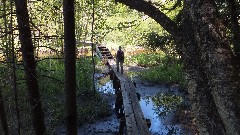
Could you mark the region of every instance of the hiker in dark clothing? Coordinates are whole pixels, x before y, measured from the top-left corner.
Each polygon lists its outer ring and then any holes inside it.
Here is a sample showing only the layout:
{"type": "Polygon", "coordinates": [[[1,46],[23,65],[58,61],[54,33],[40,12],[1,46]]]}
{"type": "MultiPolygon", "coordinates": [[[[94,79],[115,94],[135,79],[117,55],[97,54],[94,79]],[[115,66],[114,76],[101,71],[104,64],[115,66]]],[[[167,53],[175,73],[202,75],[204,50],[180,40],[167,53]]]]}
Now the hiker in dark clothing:
{"type": "Polygon", "coordinates": [[[118,49],[116,58],[117,68],[117,72],[119,72],[119,63],[121,67],[121,74],[123,74],[123,69],[124,57],[124,53],[121,49],[121,46],[119,46],[119,51],[118,49]]]}

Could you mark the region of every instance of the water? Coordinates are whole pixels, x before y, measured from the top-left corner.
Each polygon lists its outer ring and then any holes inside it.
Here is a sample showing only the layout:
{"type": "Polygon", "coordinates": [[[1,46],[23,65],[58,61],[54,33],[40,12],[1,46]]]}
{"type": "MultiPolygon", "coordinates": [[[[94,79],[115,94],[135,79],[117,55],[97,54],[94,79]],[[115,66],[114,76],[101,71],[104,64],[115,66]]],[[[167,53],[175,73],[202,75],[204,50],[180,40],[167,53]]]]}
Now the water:
{"type": "Polygon", "coordinates": [[[115,90],[113,89],[113,85],[112,81],[107,81],[109,82],[105,83],[106,84],[101,86],[99,83],[97,89],[99,92],[108,93],[115,94],[115,90]]]}
{"type": "MultiPolygon", "coordinates": [[[[152,135],[178,135],[182,134],[187,135],[191,135],[193,134],[185,133],[181,131],[182,127],[172,121],[174,118],[174,114],[172,113],[168,114],[165,118],[159,116],[156,111],[156,107],[154,103],[151,98],[152,97],[156,95],[157,95],[157,93],[166,91],[169,90],[165,87],[157,85],[156,86],[152,86],[148,85],[148,86],[138,83],[136,89],[141,95],[140,105],[142,110],[145,117],[146,118],[151,120],[151,125],[150,129],[149,129],[152,135]]],[[[114,135],[118,134],[119,126],[119,119],[117,119],[115,114],[113,113],[111,116],[99,119],[96,122],[92,123],[86,123],[78,128],[78,135],[114,135]]],[[[107,80],[104,85],[97,84],[97,90],[101,92],[106,93],[105,98],[109,96],[112,100],[111,99],[111,103],[113,106],[115,100],[115,96],[114,95],[115,91],[113,87],[112,81],[107,80]]],[[[63,124],[58,130],[55,135],[65,135],[66,133],[66,128],[63,124]]]]}
{"type": "MultiPolygon", "coordinates": [[[[150,119],[151,123],[150,131],[152,135],[178,135],[182,134],[181,127],[172,121],[174,121],[174,115],[173,113],[169,113],[168,115],[164,117],[160,117],[157,113],[156,110],[156,106],[155,106],[153,101],[152,101],[151,97],[156,96],[158,92],[162,92],[167,90],[167,88],[160,86],[155,87],[149,86],[140,85],[140,87],[138,83],[138,87],[136,89],[141,95],[140,105],[142,110],[145,117],[145,118],[150,119]]],[[[98,91],[105,93],[109,93],[113,94],[115,93],[115,89],[114,91],[113,86],[112,81],[108,81],[105,85],[102,86],[98,85],[98,91]]],[[[157,108],[161,110],[163,108],[157,108]]]]}
{"type": "Polygon", "coordinates": [[[173,134],[180,134],[180,126],[171,124],[171,122],[174,116],[172,115],[174,114],[169,114],[165,117],[160,117],[156,112],[154,108],[156,108],[156,107],[153,102],[149,97],[149,99],[145,98],[146,99],[141,98],[140,103],[139,101],[142,110],[145,117],[145,118],[150,119],[151,123],[150,132],[155,135],[159,135],[173,134]]]}

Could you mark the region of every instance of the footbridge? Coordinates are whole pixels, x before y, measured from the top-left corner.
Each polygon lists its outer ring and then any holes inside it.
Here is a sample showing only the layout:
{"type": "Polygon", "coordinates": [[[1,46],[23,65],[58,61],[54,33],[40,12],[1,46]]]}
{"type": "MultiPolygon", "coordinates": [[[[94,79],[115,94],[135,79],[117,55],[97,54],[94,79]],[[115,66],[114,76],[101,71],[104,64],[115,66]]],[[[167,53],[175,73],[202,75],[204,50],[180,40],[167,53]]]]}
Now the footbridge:
{"type": "Polygon", "coordinates": [[[110,73],[110,79],[113,80],[113,87],[115,90],[116,97],[115,108],[116,114],[120,121],[119,132],[120,135],[124,134],[126,132],[127,135],[150,135],[149,128],[151,124],[149,119],[145,119],[139,103],[139,101],[140,97],[137,95],[136,90],[134,83],[127,76],[116,71],[115,66],[116,64],[111,53],[110,52],[106,47],[101,45],[96,45],[96,49],[98,56],[102,56],[99,58],[107,59],[106,61],[106,65],[108,66],[110,73]]]}

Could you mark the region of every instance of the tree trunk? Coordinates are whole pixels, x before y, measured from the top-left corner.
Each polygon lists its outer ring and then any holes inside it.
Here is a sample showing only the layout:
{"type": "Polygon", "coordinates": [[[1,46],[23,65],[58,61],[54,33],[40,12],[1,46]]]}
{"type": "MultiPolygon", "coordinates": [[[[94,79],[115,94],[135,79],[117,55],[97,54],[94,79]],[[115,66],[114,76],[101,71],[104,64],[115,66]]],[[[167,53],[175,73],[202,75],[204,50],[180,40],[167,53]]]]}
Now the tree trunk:
{"type": "Polygon", "coordinates": [[[190,17],[195,27],[194,32],[194,36],[197,41],[201,54],[201,58],[203,62],[203,68],[206,74],[207,74],[208,84],[210,88],[213,98],[221,118],[224,124],[227,134],[232,135],[232,134],[236,135],[240,134],[240,111],[236,102],[236,95],[238,88],[239,88],[234,80],[234,69],[232,61],[233,57],[230,46],[226,39],[225,28],[218,18],[218,13],[216,9],[215,4],[213,0],[196,0],[192,3],[190,10],[192,14],[190,17]]]}
{"type": "Polygon", "coordinates": [[[12,59],[11,64],[12,74],[11,79],[12,77],[12,88],[14,92],[14,97],[15,107],[17,122],[17,131],[18,135],[21,135],[21,127],[20,112],[19,105],[18,100],[19,102],[18,98],[17,81],[16,68],[16,64],[15,47],[14,40],[13,19],[13,9],[14,3],[15,2],[11,1],[11,17],[10,21],[11,25],[11,29],[12,33],[11,34],[11,38],[9,38],[9,43],[11,43],[11,53],[12,59]]]}
{"type": "Polygon", "coordinates": [[[183,15],[184,15],[183,25],[181,27],[183,28],[181,28],[183,32],[181,36],[185,37],[183,41],[181,38],[175,38],[178,44],[182,44],[180,49],[178,50],[181,50],[181,56],[184,67],[184,68],[188,91],[190,93],[191,97],[190,96],[191,102],[192,110],[194,113],[197,121],[196,122],[198,129],[200,134],[205,135],[215,135],[213,134],[224,135],[225,133],[224,126],[217,111],[217,109],[214,103],[213,98],[210,91],[210,87],[208,85],[207,76],[204,70],[201,66],[203,62],[201,59],[201,55],[195,39],[191,37],[194,37],[193,33],[194,33],[191,22],[189,19],[189,15],[186,10],[183,15]]]}
{"type": "Polygon", "coordinates": [[[76,95],[76,56],[75,49],[76,51],[75,31],[75,27],[74,8],[74,0],[64,0],[63,6],[64,18],[64,35],[65,55],[65,83],[66,103],[66,117],[67,131],[67,135],[77,135],[77,114],[76,95]]]}
{"type": "Polygon", "coordinates": [[[0,119],[3,131],[3,135],[9,135],[9,133],[7,121],[5,111],[4,104],[4,100],[2,96],[2,91],[0,86],[0,119]]]}
{"type": "MultiPolygon", "coordinates": [[[[4,31],[6,34],[8,30],[7,27],[7,20],[6,9],[7,11],[6,6],[6,0],[4,0],[2,1],[3,7],[3,12],[4,18],[3,16],[4,26],[4,31]]],[[[7,61],[9,56],[8,57],[9,53],[8,55],[9,51],[8,53],[9,50],[8,47],[9,49],[7,41],[7,33],[5,37],[4,35],[4,38],[2,40],[6,42],[5,48],[6,50],[5,49],[6,55],[5,53],[6,56],[7,61]]]]}
{"type": "Polygon", "coordinates": [[[184,65],[188,87],[192,101],[192,109],[196,117],[197,123],[200,133],[205,135],[208,134],[224,134],[235,135],[240,134],[239,109],[236,102],[237,90],[239,87],[234,79],[234,66],[232,62],[233,56],[225,35],[225,29],[218,18],[214,1],[210,0],[184,0],[183,14],[181,25],[178,27],[160,11],[148,2],[144,2],[144,0],[115,0],[148,15],[158,22],[165,29],[173,36],[175,40],[184,65]]]}
{"type": "MultiPolygon", "coordinates": [[[[240,15],[238,11],[239,11],[239,2],[238,4],[236,0],[227,0],[228,4],[228,8],[230,12],[230,20],[231,26],[230,26],[232,34],[233,34],[232,40],[234,53],[235,55],[235,63],[234,61],[236,79],[234,80],[238,81],[238,84],[240,84],[240,37],[240,26],[238,22],[238,16],[240,15]]],[[[239,104],[238,105],[240,109],[240,90],[238,90],[237,97],[237,98],[239,104]]]]}
{"type": "Polygon", "coordinates": [[[43,113],[39,90],[38,79],[36,69],[36,62],[34,57],[33,44],[31,38],[31,33],[29,23],[29,17],[27,7],[27,0],[16,0],[15,2],[16,6],[16,10],[18,26],[19,30],[19,37],[21,44],[21,48],[25,73],[26,80],[27,84],[28,96],[31,107],[32,118],[32,122],[34,130],[36,135],[42,135],[46,133],[46,129],[44,123],[44,113],[43,113]]]}
{"type": "Polygon", "coordinates": [[[231,28],[231,30],[233,34],[233,41],[234,51],[236,55],[238,60],[240,61],[240,37],[239,39],[240,35],[240,27],[238,21],[238,16],[239,16],[237,8],[237,2],[234,0],[227,0],[229,9],[230,11],[231,28]]]}

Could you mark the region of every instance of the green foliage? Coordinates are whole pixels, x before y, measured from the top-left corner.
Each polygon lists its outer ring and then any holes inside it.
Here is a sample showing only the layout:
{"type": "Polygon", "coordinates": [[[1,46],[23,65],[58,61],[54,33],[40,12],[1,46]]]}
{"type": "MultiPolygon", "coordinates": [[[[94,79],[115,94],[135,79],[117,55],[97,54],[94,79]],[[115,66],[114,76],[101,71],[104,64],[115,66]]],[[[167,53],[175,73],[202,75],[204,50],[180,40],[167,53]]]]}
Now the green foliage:
{"type": "Polygon", "coordinates": [[[44,60],[39,62],[38,64],[39,82],[40,90],[46,94],[47,95],[52,95],[52,94],[56,95],[63,94],[64,92],[64,63],[63,59],[46,59],[44,60]]]}
{"type": "Polygon", "coordinates": [[[60,13],[61,13],[62,5],[62,1],[58,0],[51,0],[47,1],[41,1],[29,2],[28,7],[30,8],[29,13],[31,22],[40,29],[43,34],[48,35],[46,34],[53,35],[58,35],[56,34],[62,35],[63,33],[63,32],[60,26],[63,24],[61,20],[62,17],[60,13]]]}
{"type": "Polygon", "coordinates": [[[63,59],[45,59],[43,60],[38,62],[38,67],[37,67],[39,79],[39,88],[42,95],[42,101],[45,114],[46,118],[45,119],[49,126],[47,129],[50,134],[52,130],[53,132],[57,126],[61,121],[62,123],[62,119],[64,116],[65,109],[64,100],[64,63],[63,59]]]}
{"type": "Polygon", "coordinates": [[[86,91],[93,90],[93,83],[92,79],[93,71],[93,67],[90,59],[88,58],[81,58],[77,60],[76,67],[77,71],[76,69],[77,74],[76,72],[77,80],[77,88],[81,91],[86,91]]]}
{"type": "MultiPolygon", "coordinates": [[[[56,94],[63,94],[64,92],[64,60],[62,59],[45,59],[45,60],[38,63],[38,68],[40,84],[40,89],[47,92],[48,94],[52,94],[53,92],[56,94]]],[[[83,91],[93,90],[92,77],[93,71],[93,67],[90,58],[86,58],[80,57],[82,58],[77,59],[76,66],[76,70],[77,88],[78,90],[83,91]]]]}
{"type": "MultiPolygon", "coordinates": [[[[146,38],[149,34],[154,33],[158,34],[162,39],[159,40],[165,40],[168,35],[165,33],[167,33],[161,26],[148,16],[130,9],[127,7],[121,4],[117,4],[116,6],[112,7],[113,8],[115,12],[114,11],[115,14],[107,18],[106,22],[109,27],[113,31],[109,31],[103,41],[107,43],[112,42],[119,45],[145,45],[147,41],[151,41],[146,38]],[[125,27],[119,27],[117,26],[121,26],[121,24],[126,24],[125,27]]],[[[165,2],[158,0],[160,1],[154,1],[153,4],[154,5],[165,13],[172,19],[174,20],[181,10],[182,8],[181,2],[180,0],[170,1],[163,1],[165,2]]]]}
{"type": "Polygon", "coordinates": [[[183,80],[184,80],[182,73],[182,66],[178,64],[164,65],[165,64],[152,68],[151,68],[145,71],[140,73],[142,78],[148,81],[156,83],[167,84],[179,84],[183,85],[184,84],[183,80]]]}
{"type": "MultiPolygon", "coordinates": [[[[111,28],[111,31],[108,32],[104,39],[105,44],[106,43],[110,43],[111,42],[120,45],[124,46],[125,45],[142,45],[144,42],[144,38],[143,38],[146,33],[150,33],[152,31],[162,31],[162,30],[161,26],[157,24],[154,20],[140,13],[125,9],[124,11],[114,15],[115,16],[108,17],[107,21],[107,25],[111,28]],[[151,25],[149,28],[149,24],[151,25]]],[[[121,7],[124,8],[128,8],[126,7],[121,7]]]]}
{"type": "MultiPolygon", "coordinates": [[[[58,92],[58,94],[63,94],[64,92],[64,60],[62,59],[47,59],[43,61],[45,62],[39,62],[38,66],[39,70],[40,82],[41,85],[40,86],[42,90],[49,89],[53,91],[58,92]],[[61,86],[60,87],[60,88],[57,87],[61,86]]],[[[93,72],[93,68],[91,58],[80,57],[80,58],[76,60],[76,80],[77,90],[82,91],[86,91],[93,90],[92,78],[93,72]]],[[[97,59],[95,59],[95,62],[98,63],[97,59]]],[[[53,93],[48,91],[49,95],[50,94],[53,93]]]]}
{"type": "Polygon", "coordinates": [[[131,60],[138,65],[144,67],[150,67],[158,65],[162,62],[162,60],[165,56],[166,55],[162,52],[156,53],[158,52],[151,52],[147,53],[140,53],[134,56],[133,56],[131,60]]]}
{"type": "Polygon", "coordinates": [[[81,91],[80,94],[81,96],[78,97],[78,103],[80,107],[78,109],[78,120],[79,124],[82,124],[86,122],[91,122],[95,121],[96,118],[100,118],[111,115],[110,114],[110,109],[106,101],[101,98],[100,97],[99,93],[97,93],[93,91],[81,91]]]}
{"type": "MultiPolygon", "coordinates": [[[[47,120],[51,125],[55,125],[58,122],[64,119],[64,106],[63,102],[64,98],[63,96],[64,94],[64,59],[47,59],[38,63],[39,67],[38,65],[40,76],[40,85],[41,91],[44,91],[44,108],[46,108],[46,113],[49,114],[47,120]],[[53,108],[51,109],[47,109],[48,108],[53,108]]],[[[78,107],[79,123],[82,124],[88,121],[92,121],[96,118],[104,116],[109,115],[109,108],[106,102],[101,99],[98,93],[93,90],[92,78],[93,68],[91,58],[81,57],[76,61],[77,91],[78,94],[77,98],[78,102],[78,107]]]]}
{"type": "MultiPolygon", "coordinates": [[[[64,59],[45,59],[37,62],[37,67],[38,77],[40,93],[41,93],[41,99],[45,116],[45,121],[47,125],[48,134],[52,134],[52,133],[59,125],[64,119],[65,115],[65,110],[64,73],[64,59]]],[[[83,123],[88,121],[92,121],[97,118],[109,115],[109,107],[106,102],[100,96],[97,92],[93,90],[92,85],[92,71],[93,71],[90,58],[81,58],[77,60],[77,88],[78,96],[77,94],[79,117],[79,122],[83,123]]],[[[28,98],[23,67],[22,65],[17,65],[17,69],[16,73],[17,77],[17,87],[19,99],[20,117],[21,118],[23,134],[31,134],[31,121],[30,106],[28,103],[28,98]]],[[[11,121],[10,117],[15,117],[15,112],[11,109],[15,109],[14,96],[14,92],[12,89],[11,75],[11,71],[7,64],[0,64],[0,75],[2,79],[0,79],[0,85],[3,92],[4,99],[6,99],[5,105],[9,106],[9,110],[8,114],[9,124],[12,125],[16,121],[11,121]]],[[[14,126],[9,128],[13,131],[16,130],[14,126]]]]}
{"type": "Polygon", "coordinates": [[[140,66],[147,67],[149,68],[145,70],[139,73],[139,74],[143,79],[154,83],[171,84],[179,84],[184,85],[184,80],[182,66],[180,62],[177,58],[166,55],[162,52],[158,53],[157,52],[153,53],[144,53],[138,54],[135,56],[133,56],[132,61],[133,61],[139,65],[140,66]]]}
{"type": "Polygon", "coordinates": [[[144,46],[152,50],[155,50],[160,49],[166,53],[168,53],[172,50],[175,50],[175,45],[173,40],[171,36],[167,34],[163,34],[159,35],[159,34],[155,32],[151,32],[149,33],[145,33],[147,34],[143,37],[144,41],[143,46],[144,46]]]}
{"type": "Polygon", "coordinates": [[[159,116],[166,116],[166,115],[174,110],[175,110],[182,104],[183,100],[184,99],[180,96],[169,93],[158,93],[156,96],[152,97],[152,101],[153,101],[156,107],[154,109],[159,116]]]}
{"type": "Polygon", "coordinates": [[[146,37],[146,41],[145,45],[150,48],[154,50],[159,47],[160,48],[164,48],[162,46],[164,45],[166,41],[165,41],[163,37],[159,36],[158,34],[154,32],[151,32],[147,34],[146,37]]]}

